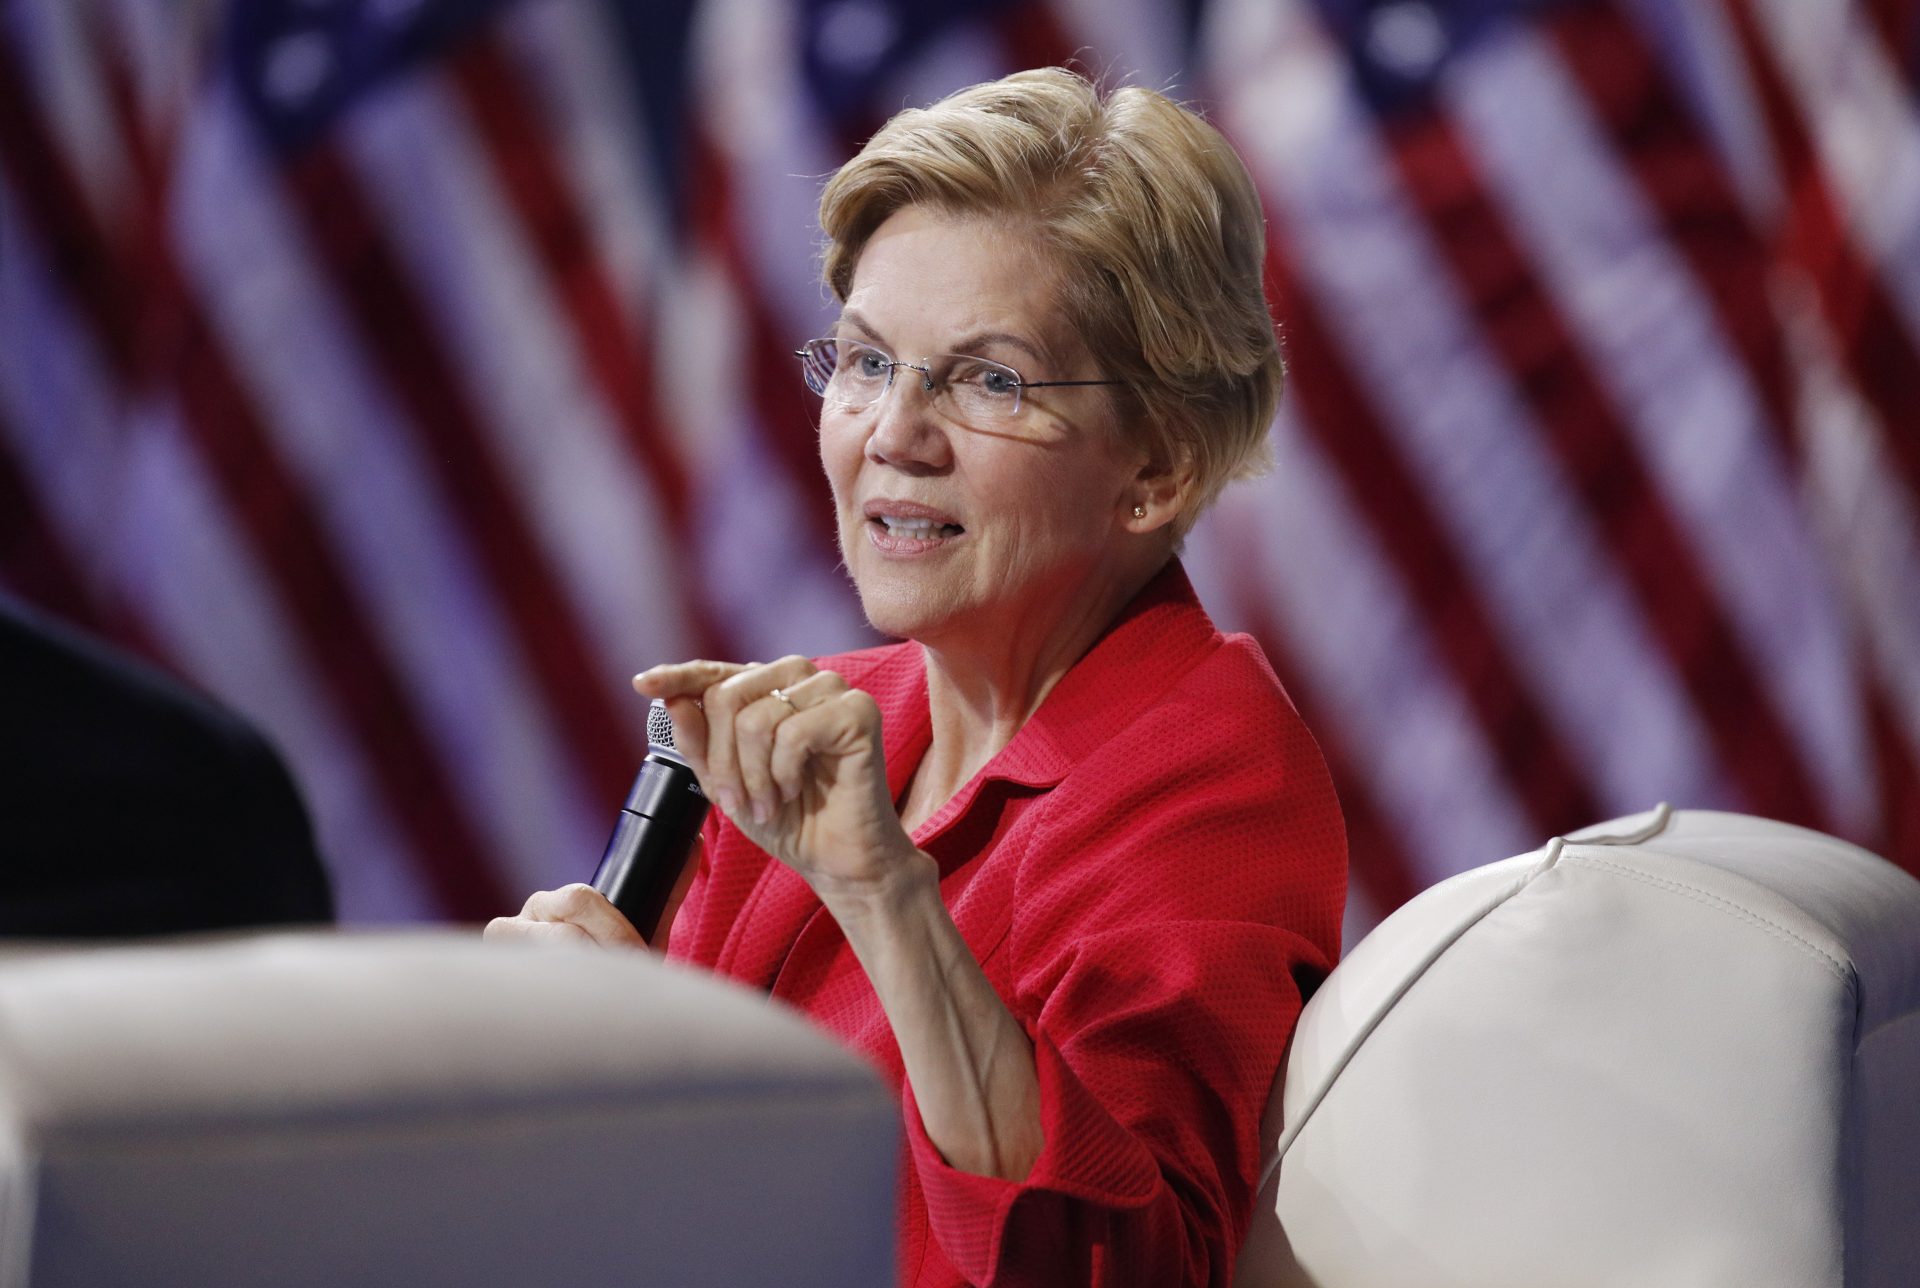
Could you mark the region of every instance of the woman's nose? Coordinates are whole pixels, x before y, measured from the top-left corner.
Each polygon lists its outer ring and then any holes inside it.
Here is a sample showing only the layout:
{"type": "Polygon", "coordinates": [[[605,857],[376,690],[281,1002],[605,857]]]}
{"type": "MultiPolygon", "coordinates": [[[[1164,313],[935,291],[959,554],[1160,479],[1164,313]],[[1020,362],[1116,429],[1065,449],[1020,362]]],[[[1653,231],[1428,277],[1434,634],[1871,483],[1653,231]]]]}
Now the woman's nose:
{"type": "Polygon", "coordinates": [[[942,468],[950,462],[950,444],[934,404],[934,393],[928,388],[929,378],[923,370],[902,364],[890,386],[873,406],[874,424],[865,446],[868,459],[906,469],[935,470],[942,468]]]}

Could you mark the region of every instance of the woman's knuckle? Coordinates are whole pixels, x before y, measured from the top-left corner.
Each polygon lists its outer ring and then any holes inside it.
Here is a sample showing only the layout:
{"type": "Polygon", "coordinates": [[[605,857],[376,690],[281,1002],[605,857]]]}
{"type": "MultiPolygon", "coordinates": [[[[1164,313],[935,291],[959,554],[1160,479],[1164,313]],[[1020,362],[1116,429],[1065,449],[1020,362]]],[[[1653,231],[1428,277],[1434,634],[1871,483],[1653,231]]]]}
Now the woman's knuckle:
{"type": "Polygon", "coordinates": [[[591,909],[597,896],[590,886],[582,883],[572,883],[555,892],[555,901],[556,909],[569,917],[577,916],[591,909]]]}

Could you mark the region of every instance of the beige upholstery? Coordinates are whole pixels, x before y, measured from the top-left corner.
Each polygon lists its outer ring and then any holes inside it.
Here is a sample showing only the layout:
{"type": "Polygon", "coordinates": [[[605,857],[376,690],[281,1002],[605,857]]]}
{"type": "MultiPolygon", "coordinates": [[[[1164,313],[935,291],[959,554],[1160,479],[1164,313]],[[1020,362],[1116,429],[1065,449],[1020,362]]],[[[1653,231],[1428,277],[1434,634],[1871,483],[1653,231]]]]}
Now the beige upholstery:
{"type": "Polygon", "coordinates": [[[401,1285],[875,1285],[892,1282],[899,1110],[877,1075],[767,999],[639,954],[481,944],[470,932],[395,936],[280,935],[225,942],[0,956],[0,1288],[401,1285]]]}
{"type": "Polygon", "coordinates": [[[1335,1288],[1637,1285],[1911,1288],[1920,1282],[1920,883],[1863,850],[1806,830],[1729,813],[1663,812],[1619,821],[1437,885],[1397,912],[1356,947],[1306,1007],[1276,1101],[1287,1128],[1237,1280],[1245,1288],[1293,1283],[1335,1288]]]}

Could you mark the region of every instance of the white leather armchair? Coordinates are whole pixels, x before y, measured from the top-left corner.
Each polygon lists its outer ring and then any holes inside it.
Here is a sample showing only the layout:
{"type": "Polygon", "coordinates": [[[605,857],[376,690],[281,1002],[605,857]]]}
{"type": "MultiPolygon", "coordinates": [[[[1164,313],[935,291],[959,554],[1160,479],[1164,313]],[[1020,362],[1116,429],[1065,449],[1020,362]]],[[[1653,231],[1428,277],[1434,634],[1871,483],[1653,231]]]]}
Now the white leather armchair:
{"type": "Polygon", "coordinates": [[[1857,847],[1802,829],[1745,816],[1661,808],[1453,878],[1410,901],[1352,950],[1306,1007],[1271,1113],[1277,1154],[1237,1276],[1243,1288],[1299,1284],[1330,1288],[1578,1288],[1582,1285],[1909,1288],[1920,1283],[1920,882],[1857,847]]]}
{"type": "Polygon", "coordinates": [[[850,1286],[892,1284],[900,1111],[877,1074],[767,998],[642,954],[484,944],[471,931],[396,935],[297,934],[115,949],[29,950],[0,955],[0,1288],[180,1288],[612,1284],[850,1286]]]}

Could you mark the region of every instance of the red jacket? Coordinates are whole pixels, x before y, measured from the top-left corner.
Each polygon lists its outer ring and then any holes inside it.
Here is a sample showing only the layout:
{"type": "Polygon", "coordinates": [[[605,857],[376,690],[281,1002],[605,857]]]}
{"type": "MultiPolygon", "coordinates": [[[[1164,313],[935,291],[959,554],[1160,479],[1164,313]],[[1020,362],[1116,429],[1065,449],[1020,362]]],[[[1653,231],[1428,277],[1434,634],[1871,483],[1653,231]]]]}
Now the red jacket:
{"type": "MultiPolygon", "coordinates": [[[[902,1094],[909,1153],[902,1200],[901,1283],[915,1285],[1225,1284],[1245,1229],[1261,1160],[1260,1117],[1303,997],[1336,961],[1346,878],[1345,833],[1332,785],[1317,748],[1254,642],[1214,629],[1176,563],[1147,586],[1098,644],[1065,675],[1010,744],[913,836],[939,862],[945,903],[995,988],[1034,1040],[1046,1143],[1028,1178],[1012,1183],[950,1169],[922,1130],[888,1021],[837,925],[804,883],[713,813],[704,861],[672,930],[671,954],[771,991],[865,1054],[902,1094]]],[[[925,668],[920,648],[904,643],[820,660],[875,697],[883,714],[888,781],[897,800],[931,739],[925,668]]]]}

